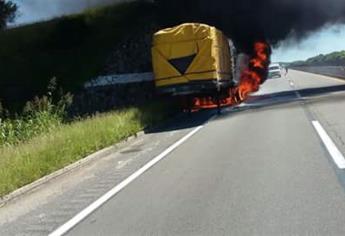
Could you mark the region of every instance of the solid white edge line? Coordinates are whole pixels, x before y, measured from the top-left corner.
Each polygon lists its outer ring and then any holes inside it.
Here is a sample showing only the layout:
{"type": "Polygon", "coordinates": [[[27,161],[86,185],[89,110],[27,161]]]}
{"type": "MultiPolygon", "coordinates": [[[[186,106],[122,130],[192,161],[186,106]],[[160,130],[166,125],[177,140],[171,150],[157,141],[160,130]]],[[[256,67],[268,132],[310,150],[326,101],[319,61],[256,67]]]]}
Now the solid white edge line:
{"type": "Polygon", "coordinates": [[[58,228],[53,232],[48,235],[50,236],[61,236],[69,231],[83,220],[92,213],[104,204],[128,185],[164,158],[169,154],[199,131],[205,126],[201,125],[196,128],[189,133],[181,139],[169,147],[164,151],[146,164],[126,179],[112,189],[90,205],[64,224],[58,228]]]}
{"type": "Polygon", "coordinates": [[[318,121],[312,121],[312,123],[317,132],[322,140],[328,151],[332,157],[339,169],[345,169],[345,159],[343,155],[339,150],[327,133],[322,126],[318,121]]]}

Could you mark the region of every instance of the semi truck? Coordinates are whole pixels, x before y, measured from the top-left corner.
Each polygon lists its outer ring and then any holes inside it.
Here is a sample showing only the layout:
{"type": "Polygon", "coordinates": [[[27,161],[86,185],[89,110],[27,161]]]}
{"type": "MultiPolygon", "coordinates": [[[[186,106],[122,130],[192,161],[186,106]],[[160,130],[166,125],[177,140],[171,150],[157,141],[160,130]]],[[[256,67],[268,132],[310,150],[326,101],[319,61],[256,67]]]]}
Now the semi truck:
{"type": "Polygon", "coordinates": [[[235,59],[236,51],[233,42],[224,35],[221,31],[214,27],[205,24],[195,23],[187,23],[173,27],[161,30],[153,35],[152,57],[155,85],[159,94],[168,94],[173,96],[196,97],[212,97],[218,101],[224,97],[228,97],[230,89],[235,85],[235,59]]]}

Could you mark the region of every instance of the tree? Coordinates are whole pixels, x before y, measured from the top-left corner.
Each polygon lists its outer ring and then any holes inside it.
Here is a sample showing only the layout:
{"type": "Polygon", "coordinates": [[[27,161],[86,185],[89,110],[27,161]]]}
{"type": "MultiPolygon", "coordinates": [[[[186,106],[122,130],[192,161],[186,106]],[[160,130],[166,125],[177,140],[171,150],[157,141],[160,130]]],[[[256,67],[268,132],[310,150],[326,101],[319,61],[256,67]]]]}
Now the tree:
{"type": "Polygon", "coordinates": [[[0,30],[5,28],[8,22],[12,22],[14,19],[16,15],[17,7],[17,5],[11,1],[4,0],[0,0],[0,30]]]}

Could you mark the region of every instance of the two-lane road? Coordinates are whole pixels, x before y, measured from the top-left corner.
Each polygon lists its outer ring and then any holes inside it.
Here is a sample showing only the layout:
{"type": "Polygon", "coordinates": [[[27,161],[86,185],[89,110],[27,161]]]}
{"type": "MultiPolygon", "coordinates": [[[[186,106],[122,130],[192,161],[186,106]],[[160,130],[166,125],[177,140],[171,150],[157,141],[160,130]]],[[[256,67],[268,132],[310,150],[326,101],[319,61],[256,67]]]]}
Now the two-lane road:
{"type": "Polygon", "coordinates": [[[67,235],[345,235],[345,170],[340,166],[345,149],[345,81],[291,70],[287,77],[268,80],[259,92],[253,95],[246,103],[235,109],[224,109],[223,114],[209,119],[213,112],[204,112],[183,117],[174,123],[155,132],[138,138],[123,149],[72,173],[57,179],[28,196],[0,209],[0,235],[45,235],[62,226],[62,231],[68,230],[67,235]],[[321,125],[317,130],[315,124],[321,125]]]}
{"type": "MultiPolygon", "coordinates": [[[[313,111],[314,107],[299,97],[298,93],[293,93],[291,100],[283,101],[278,105],[272,106],[277,98],[268,98],[255,109],[255,98],[251,103],[253,109],[241,112],[226,112],[221,116],[210,122],[199,132],[158,164],[151,170],[143,175],[72,230],[68,235],[345,235],[345,198],[344,189],[337,175],[343,174],[335,165],[312,124],[318,115],[313,111]]],[[[294,71],[286,78],[269,80],[255,96],[259,101],[260,96],[285,91],[293,91],[306,88],[343,85],[343,82],[294,71]]],[[[345,115],[335,108],[332,112],[337,113],[339,124],[345,125],[342,119],[345,115]]],[[[337,95],[339,100],[344,99],[345,93],[337,95]]],[[[317,104],[317,97],[312,102],[317,104]]],[[[340,106],[345,107],[344,101],[340,106]]]]}

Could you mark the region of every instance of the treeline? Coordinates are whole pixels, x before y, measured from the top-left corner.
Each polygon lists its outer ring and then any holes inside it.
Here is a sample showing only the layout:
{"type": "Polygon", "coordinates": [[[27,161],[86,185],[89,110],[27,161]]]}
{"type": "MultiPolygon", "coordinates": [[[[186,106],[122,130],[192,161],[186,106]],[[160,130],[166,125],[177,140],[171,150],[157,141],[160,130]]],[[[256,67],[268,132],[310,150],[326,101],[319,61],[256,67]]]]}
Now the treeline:
{"type": "Polygon", "coordinates": [[[290,64],[290,66],[294,67],[299,66],[345,66],[345,51],[338,51],[340,52],[335,52],[328,54],[324,55],[324,54],[317,55],[319,56],[312,57],[304,61],[297,61],[290,64]]]}

